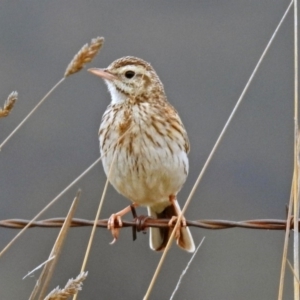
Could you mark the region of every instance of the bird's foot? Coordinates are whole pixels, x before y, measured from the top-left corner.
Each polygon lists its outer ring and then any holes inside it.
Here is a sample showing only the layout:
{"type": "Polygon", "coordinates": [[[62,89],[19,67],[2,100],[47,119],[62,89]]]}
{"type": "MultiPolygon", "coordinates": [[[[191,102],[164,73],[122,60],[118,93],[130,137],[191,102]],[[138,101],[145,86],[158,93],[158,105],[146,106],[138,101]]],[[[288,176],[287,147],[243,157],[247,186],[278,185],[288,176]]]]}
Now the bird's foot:
{"type": "Polygon", "coordinates": [[[120,229],[123,225],[121,217],[122,216],[118,214],[120,213],[115,213],[117,214],[112,214],[108,220],[107,227],[107,229],[111,231],[113,238],[112,242],[110,242],[110,244],[114,244],[118,238],[119,237],[120,229]],[[117,227],[115,226],[117,223],[117,227]]]}
{"type": "MultiPolygon", "coordinates": [[[[119,237],[120,229],[123,225],[122,219],[121,218],[130,211],[131,211],[131,206],[129,206],[114,214],[112,214],[108,220],[107,225],[107,229],[111,231],[113,237],[113,241],[109,244],[114,244],[118,238],[119,237]]],[[[132,204],[133,207],[137,207],[139,205],[135,203],[132,204]]]]}
{"type": "MultiPolygon", "coordinates": [[[[182,216],[180,224],[175,228],[175,239],[179,239],[180,237],[180,231],[181,227],[186,227],[186,219],[183,217],[182,216]]],[[[173,227],[176,226],[177,220],[178,220],[178,216],[172,216],[169,222],[168,223],[169,227],[173,227]]]]}

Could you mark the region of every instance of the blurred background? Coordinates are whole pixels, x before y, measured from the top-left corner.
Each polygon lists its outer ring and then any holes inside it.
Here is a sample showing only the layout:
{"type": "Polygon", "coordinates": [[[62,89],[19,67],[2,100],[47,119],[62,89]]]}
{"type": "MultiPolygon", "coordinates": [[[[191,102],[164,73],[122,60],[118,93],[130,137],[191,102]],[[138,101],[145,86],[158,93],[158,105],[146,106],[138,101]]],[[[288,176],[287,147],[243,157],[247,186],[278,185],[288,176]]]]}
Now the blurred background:
{"type": "MultiPolygon", "coordinates": [[[[62,76],[68,64],[83,44],[98,36],[104,36],[106,40],[101,52],[88,67],[105,67],[117,58],[128,55],[141,57],[152,64],[164,84],[169,101],[177,108],[188,132],[191,144],[189,177],[179,196],[179,202],[183,205],[207,157],[259,58],[290,1],[276,0],[238,0],[137,1],[85,1],[81,0],[49,1],[32,0],[28,1],[3,1],[0,8],[0,107],[13,89],[19,91],[19,99],[10,116],[0,120],[0,143],[4,140],[33,107],[62,76]]],[[[207,219],[242,220],[263,218],[284,219],[291,187],[293,154],[293,14],[291,10],[260,68],[209,167],[186,213],[186,219],[207,219]]],[[[0,154],[0,220],[14,218],[30,219],[92,163],[99,157],[98,130],[102,115],[111,99],[102,80],[83,70],[65,81],[3,148],[0,154]]],[[[277,297],[284,236],[284,231],[250,230],[243,229],[209,230],[191,228],[196,244],[205,236],[205,240],[183,281],[174,299],[273,299],[277,297]]],[[[142,299],[147,289],[161,255],[150,250],[148,243],[148,234],[138,234],[138,239],[133,243],[131,229],[122,229],[120,238],[113,246],[109,245],[112,236],[106,229],[98,229],[87,268],[89,274],[78,299],[142,299]]],[[[0,260],[0,299],[28,299],[39,273],[22,281],[23,276],[47,259],[59,229],[29,229],[0,260]]],[[[65,217],[78,188],[82,188],[82,196],[75,216],[93,220],[106,179],[100,163],[55,204],[42,218],[65,217]]],[[[50,287],[64,286],[68,279],[78,275],[91,228],[73,228],[69,234],[50,287]]],[[[168,299],[191,256],[174,246],[168,255],[150,299],[168,299]]],[[[110,186],[100,218],[105,218],[128,205],[128,201],[110,186]]],[[[17,234],[17,230],[1,228],[0,243],[1,249],[17,234]]],[[[293,289],[291,271],[287,269],[284,299],[291,299],[293,289]]],[[[146,209],[140,208],[137,213],[145,215],[146,209]]]]}

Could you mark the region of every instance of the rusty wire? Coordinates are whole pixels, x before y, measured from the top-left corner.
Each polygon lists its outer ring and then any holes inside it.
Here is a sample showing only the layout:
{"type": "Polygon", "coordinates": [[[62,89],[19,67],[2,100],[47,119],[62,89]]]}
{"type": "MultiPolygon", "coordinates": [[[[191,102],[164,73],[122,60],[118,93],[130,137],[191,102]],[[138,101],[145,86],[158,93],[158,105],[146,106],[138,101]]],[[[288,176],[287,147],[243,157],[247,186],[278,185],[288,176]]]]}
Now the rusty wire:
{"type": "MultiPolygon", "coordinates": [[[[286,220],[272,219],[259,219],[240,221],[236,221],[205,219],[203,220],[186,220],[187,226],[208,229],[217,229],[240,228],[252,229],[275,230],[286,230],[286,220]]],[[[158,228],[169,227],[169,219],[155,219],[145,216],[138,216],[131,221],[123,220],[123,227],[131,227],[138,231],[143,231],[150,227],[156,227],[158,228]]],[[[52,218],[33,222],[30,226],[30,228],[35,227],[56,228],[61,227],[65,219],[66,218],[52,218]]],[[[26,226],[29,222],[29,220],[17,219],[9,219],[0,221],[0,227],[16,229],[20,229],[26,226]]],[[[71,227],[76,227],[93,226],[94,220],[89,220],[77,218],[74,218],[71,223],[71,227]]],[[[97,227],[107,228],[108,219],[103,219],[97,221],[97,227]]],[[[290,229],[293,229],[293,217],[290,223],[290,229]]],[[[115,227],[118,227],[117,223],[115,227]]]]}

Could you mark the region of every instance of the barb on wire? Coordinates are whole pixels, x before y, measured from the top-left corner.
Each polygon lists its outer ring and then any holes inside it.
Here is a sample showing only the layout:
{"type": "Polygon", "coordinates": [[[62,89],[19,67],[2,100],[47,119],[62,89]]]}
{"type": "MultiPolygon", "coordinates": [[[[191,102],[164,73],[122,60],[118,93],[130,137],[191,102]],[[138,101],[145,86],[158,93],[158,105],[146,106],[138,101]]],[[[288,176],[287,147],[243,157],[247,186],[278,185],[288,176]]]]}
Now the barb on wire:
{"type": "MultiPolygon", "coordinates": [[[[186,222],[187,226],[208,229],[216,229],[241,228],[252,229],[275,230],[286,230],[286,220],[274,219],[258,219],[239,221],[205,219],[203,220],[187,220],[186,222]]],[[[160,228],[169,227],[169,219],[153,219],[147,216],[139,216],[130,221],[122,219],[123,225],[122,227],[133,227],[137,232],[144,231],[149,227],[153,227],[160,228]]],[[[54,228],[61,227],[64,222],[65,218],[53,218],[32,222],[29,227],[39,227],[54,228]]],[[[8,219],[0,221],[0,227],[16,229],[20,229],[26,226],[31,221],[20,219],[8,219]]],[[[77,218],[73,218],[70,226],[74,227],[93,226],[95,220],[89,220],[77,218]]],[[[108,219],[103,219],[97,221],[97,227],[107,228],[108,219]]],[[[294,224],[293,219],[292,217],[289,227],[293,230],[294,224]]],[[[115,227],[119,227],[117,223],[115,227]]]]}

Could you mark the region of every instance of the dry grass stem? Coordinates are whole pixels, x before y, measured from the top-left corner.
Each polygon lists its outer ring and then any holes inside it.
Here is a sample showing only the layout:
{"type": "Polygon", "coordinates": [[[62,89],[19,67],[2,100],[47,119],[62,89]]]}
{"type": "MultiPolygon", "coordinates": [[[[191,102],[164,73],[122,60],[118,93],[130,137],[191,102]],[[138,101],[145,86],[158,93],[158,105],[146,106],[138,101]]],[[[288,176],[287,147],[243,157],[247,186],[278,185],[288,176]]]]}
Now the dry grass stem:
{"type": "Polygon", "coordinates": [[[201,241],[193,254],[188,263],[186,267],[181,274],[178,281],[176,286],[170,298],[170,300],[172,300],[174,297],[180,285],[183,278],[190,266],[199,249],[203,243],[205,238],[204,236],[201,241]]]}
{"type": "Polygon", "coordinates": [[[284,281],[286,265],[288,250],[289,239],[290,233],[290,225],[292,216],[293,200],[293,187],[294,181],[293,179],[291,190],[289,203],[288,210],[287,218],[285,235],[283,251],[281,267],[280,278],[279,289],[278,296],[278,300],[282,300],[283,298],[284,281]]]}
{"type": "MultiPolygon", "coordinates": [[[[102,195],[100,203],[98,207],[95,220],[92,229],[90,237],[85,254],[81,269],[81,272],[84,272],[90,252],[96,229],[97,219],[98,221],[99,217],[102,207],[106,193],[108,186],[108,184],[109,182],[107,178],[105,185],[102,195]]],[[[75,293],[73,297],[73,300],[76,300],[77,298],[78,293],[75,293]]]]}
{"type": "MultiPolygon", "coordinates": [[[[82,272],[84,272],[90,252],[96,229],[97,225],[97,222],[100,216],[100,215],[104,201],[108,186],[113,164],[114,164],[115,159],[116,155],[116,150],[114,153],[112,162],[103,191],[100,202],[98,208],[95,218],[90,237],[87,247],[84,259],[82,264],[81,271],[82,272]]],[[[128,134],[132,127],[132,126],[122,135],[121,135],[117,142],[116,148],[117,146],[118,148],[118,144],[121,139],[127,134],[128,134]]],[[[73,300],[76,300],[78,294],[76,293],[73,298],[73,300]]]]}
{"type": "Polygon", "coordinates": [[[92,60],[97,54],[102,47],[104,42],[104,38],[102,37],[99,37],[92,39],[90,45],[86,44],[83,46],[75,56],[68,66],[65,72],[64,77],[67,77],[81,70],[85,65],[87,63],[91,62],[92,60]]]}
{"type": "Polygon", "coordinates": [[[298,132],[298,126],[299,128],[298,119],[298,10],[297,5],[298,1],[294,0],[294,174],[293,178],[294,182],[293,187],[294,213],[294,245],[293,249],[294,257],[294,274],[295,272],[294,281],[294,299],[299,300],[300,296],[299,281],[295,278],[299,278],[299,226],[298,222],[299,218],[299,168],[298,157],[299,153],[298,132]]]}
{"type": "Polygon", "coordinates": [[[0,118],[8,116],[12,110],[16,101],[17,101],[18,93],[15,91],[13,91],[8,97],[4,104],[3,108],[0,107],[0,118]]]}
{"type": "Polygon", "coordinates": [[[181,223],[182,217],[191,201],[192,198],[206,170],[223,137],[236,112],[242,101],[248,89],[262,62],[274,39],[286,16],[294,0],[292,0],[280,21],[265,48],[255,67],[240,96],[231,113],[220,134],[207,159],[193,187],[187,199],[180,215],[178,216],[176,224],[174,228],[164,251],[150,283],[147,291],[144,297],[145,300],[148,299],[152,290],[161,268],[163,262],[174,238],[175,232],[181,223]]]}
{"type": "Polygon", "coordinates": [[[55,84],[50,90],[38,103],[27,115],[18,125],[6,138],[0,145],[0,151],[1,151],[3,147],[8,141],[21,127],[29,118],[38,108],[48,97],[64,80],[64,78],[63,78],[55,84]]]}
{"type": "Polygon", "coordinates": [[[70,297],[74,295],[79,291],[82,290],[83,281],[85,280],[88,274],[88,272],[82,272],[74,279],[69,279],[69,280],[66,285],[63,289],[59,289],[59,287],[56,288],[49,293],[44,300],[66,300],[70,297]]]}
{"type": "Polygon", "coordinates": [[[32,274],[38,270],[43,266],[55,258],[55,256],[51,256],[53,257],[50,257],[45,261],[39,265],[23,277],[22,280],[26,279],[27,277],[32,275],[32,274]]]}
{"type": "Polygon", "coordinates": [[[57,82],[50,90],[38,103],[28,114],[10,134],[0,145],[0,152],[3,147],[8,141],[20,128],[38,108],[48,97],[64,80],[68,76],[73,74],[79,71],[83,68],[85,64],[91,61],[95,56],[103,45],[104,39],[103,37],[98,37],[94,39],[93,38],[90,45],[85,44],[82,48],[73,59],[67,68],[65,72],[64,77],[57,82]]]}
{"type": "Polygon", "coordinates": [[[76,209],[81,193],[80,189],[76,195],[75,199],[74,199],[70,208],[68,214],[62,227],[56,240],[52,250],[49,257],[54,257],[54,259],[45,265],[41,274],[34,288],[30,297],[30,300],[37,299],[44,299],[50,281],[52,277],[53,273],[61,252],[65,239],[70,228],[70,225],[76,209]]]}
{"type": "Polygon", "coordinates": [[[299,286],[300,282],[299,279],[296,274],[289,260],[287,260],[287,262],[294,276],[294,277],[298,284],[299,286]]]}

